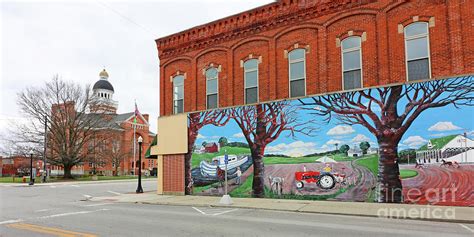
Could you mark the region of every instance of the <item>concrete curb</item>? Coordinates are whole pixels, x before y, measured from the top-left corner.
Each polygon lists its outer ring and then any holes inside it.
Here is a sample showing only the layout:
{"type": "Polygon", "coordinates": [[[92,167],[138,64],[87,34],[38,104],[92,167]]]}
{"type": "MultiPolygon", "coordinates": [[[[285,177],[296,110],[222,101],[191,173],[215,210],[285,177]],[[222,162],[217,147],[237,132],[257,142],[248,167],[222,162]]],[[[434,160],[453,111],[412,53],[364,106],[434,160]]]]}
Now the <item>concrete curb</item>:
{"type": "Polygon", "coordinates": [[[131,203],[153,205],[185,206],[206,207],[215,207],[238,208],[258,210],[283,211],[287,212],[310,213],[336,215],[399,219],[455,223],[474,224],[474,208],[470,207],[424,206],[426,205],[400,204],[385,204],[369,203],[322,201],[304,201],[280,199],[261,199],[233,198],[235,204],[229,205],[218,204],[218,197],[179,196],[162,196],[149,193],[147,196],[141,196],[127,195],[111,197],[96,197],[90,201],[107,201],[119,203],[131,203]],[[431,217],[422,215],[418,216],[412,216],[389,213],[386,215],[378,215],[378,210],[382,208],[408,211],[413,210],[432,210],[435,208],[440,208],[439,210],[445,211],[449,209],[454,210],[460,217],[452,219],[431,217]]]}

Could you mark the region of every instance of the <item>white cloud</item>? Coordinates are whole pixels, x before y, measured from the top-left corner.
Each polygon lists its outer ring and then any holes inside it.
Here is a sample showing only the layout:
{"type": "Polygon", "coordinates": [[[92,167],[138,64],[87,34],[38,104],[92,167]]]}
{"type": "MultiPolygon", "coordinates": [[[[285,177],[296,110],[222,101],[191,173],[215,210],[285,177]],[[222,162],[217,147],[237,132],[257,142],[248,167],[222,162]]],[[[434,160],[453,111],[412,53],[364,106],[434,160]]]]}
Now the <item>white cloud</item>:
{"type": "Polygon", "coordinates": [[[435,124],[428,129],[428,131],[434,131],[438,132],[449,131],[458,130],[462,129],[462,128],[455,125],[451,122],[447,121],[443,122],[439,122],[435,124]]]}
{"type": "Polygon", "coordinates": [[[405,146],[406,145],[411,148],[418,148],[423,145],[429,142],[420,136],[410,136],[402,142],[405,146]]]}
{"type": "Polygon", "coordinates": [[[201,134],[198,134],[197,137],[197,139],[204,139],[207,137],[201,134]]]}
{"type": "Polygon", "coordinates": [[[320,148],[316,148],[316,143],[310,142],[296,141],[288,144],[284,143],[283,143],[273,146],[268,146],[265,151],[265,153],[270,154],[280,154],[294,157],[298,157],[314,153],[326,151],[327,147],[325,148],[324,146],[320,148]]]}
{"type": "Polygon", "coordinates": [[[350,134],[355,132],[355,131],[351,126],[347,125],[339,125],[330,129],[327,133],[327,135],[333,136],[342,135],[350,134]]]}
{"type": "Polygon", "coordinates": [[[350,141],[354,143],[367,142],[372,140],[366,136],[362,134],[359,134],[350,141]]]}
{"type": "Polygon", "coordinates": [[[339,145],[343,143],[343,141],[332,139],[328,141],[324,144],[328,145],[332,145],[339,144],[339,145]]]}
{"type": "Polygon", "coordinates": [[[243,133],[235,133],[237,134],[233,134],[232,137],[237,138],[244,138],[245,137],[243,133]]]}

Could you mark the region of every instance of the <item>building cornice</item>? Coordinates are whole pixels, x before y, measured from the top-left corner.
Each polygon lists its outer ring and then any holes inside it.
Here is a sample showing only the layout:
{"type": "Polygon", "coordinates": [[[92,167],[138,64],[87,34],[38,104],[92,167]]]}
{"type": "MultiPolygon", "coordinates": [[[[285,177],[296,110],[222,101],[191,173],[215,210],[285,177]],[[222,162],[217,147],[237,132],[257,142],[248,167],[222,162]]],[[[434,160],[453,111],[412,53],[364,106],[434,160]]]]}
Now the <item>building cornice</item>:
{"type": "Polygon", "coordinates": [[[164,58],[204,48],[210,45],[214,45],[246,36],[252,35],[286,25],[304,21],[336,12],[359,7],[371,3],[378,1],[375,0],[279,0],[279,1],[224,18],[177,33],[161,38],[156,40],[160,58],[164,58]]]}

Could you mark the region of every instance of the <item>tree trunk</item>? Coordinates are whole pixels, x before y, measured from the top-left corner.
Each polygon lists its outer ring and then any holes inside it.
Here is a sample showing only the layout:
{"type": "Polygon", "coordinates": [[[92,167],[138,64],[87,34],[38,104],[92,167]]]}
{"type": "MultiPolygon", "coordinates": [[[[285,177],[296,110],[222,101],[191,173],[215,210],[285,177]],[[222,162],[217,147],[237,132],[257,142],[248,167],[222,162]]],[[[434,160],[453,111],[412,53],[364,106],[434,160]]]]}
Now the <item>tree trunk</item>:
{"type": "Polygon", "coordinates": [[[72,168],[72,166],[70,165],[64,165],[64,173],[63,178],[66,179],[72,179],[73,177],[71,172],[72,168]]]}
{"type": "Polygon", "coordinates": [[[399,175],[399,166],[397,161],[398,155],[398,141],[391,141],[379,140],[379,154],[378,173],[379,193],[378,202],[387,203],[398,203],[402,202],[402,184],[399,175]]]}
{"type": "Polygon", "coordinates": [[[256,198],[264,198],[265,193],[264,186],[264,171],[263,152],[260,148],[255,151],[256,152],[252,151],[253,166],[254,172],[252,187],[252,196],[256,198]]]}
{"type": "Polygon", "coordinates": [[[188,195],[192,195],[193,193],[193,188],[192,167],[192,156],[196,138],[197,138],[197,132],[193,131],[189,131],[188,136],[189,136],[188,141],[188,151],[186,155],[185,153],[185,194],[188,195]]]}

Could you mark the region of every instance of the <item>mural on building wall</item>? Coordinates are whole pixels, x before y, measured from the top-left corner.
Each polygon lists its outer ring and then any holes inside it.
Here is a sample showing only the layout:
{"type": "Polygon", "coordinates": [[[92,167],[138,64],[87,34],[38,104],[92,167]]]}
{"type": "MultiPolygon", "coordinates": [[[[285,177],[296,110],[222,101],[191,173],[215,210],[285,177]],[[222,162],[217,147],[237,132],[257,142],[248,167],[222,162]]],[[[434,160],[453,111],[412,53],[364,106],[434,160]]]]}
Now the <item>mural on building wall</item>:
{"type": "Polygon", "coordinates": [[[228,158],[229,195],[236,197],[256,197],[379,202],[397,202],[446,205],[474,205],[470,180],[474,179],[474,76],[455,78],[318,96],[299,99],[194,113],[189,115],[189,151],[186,157],[186,193],[198,195],[222,195],[226,153],[228,158]]]}

